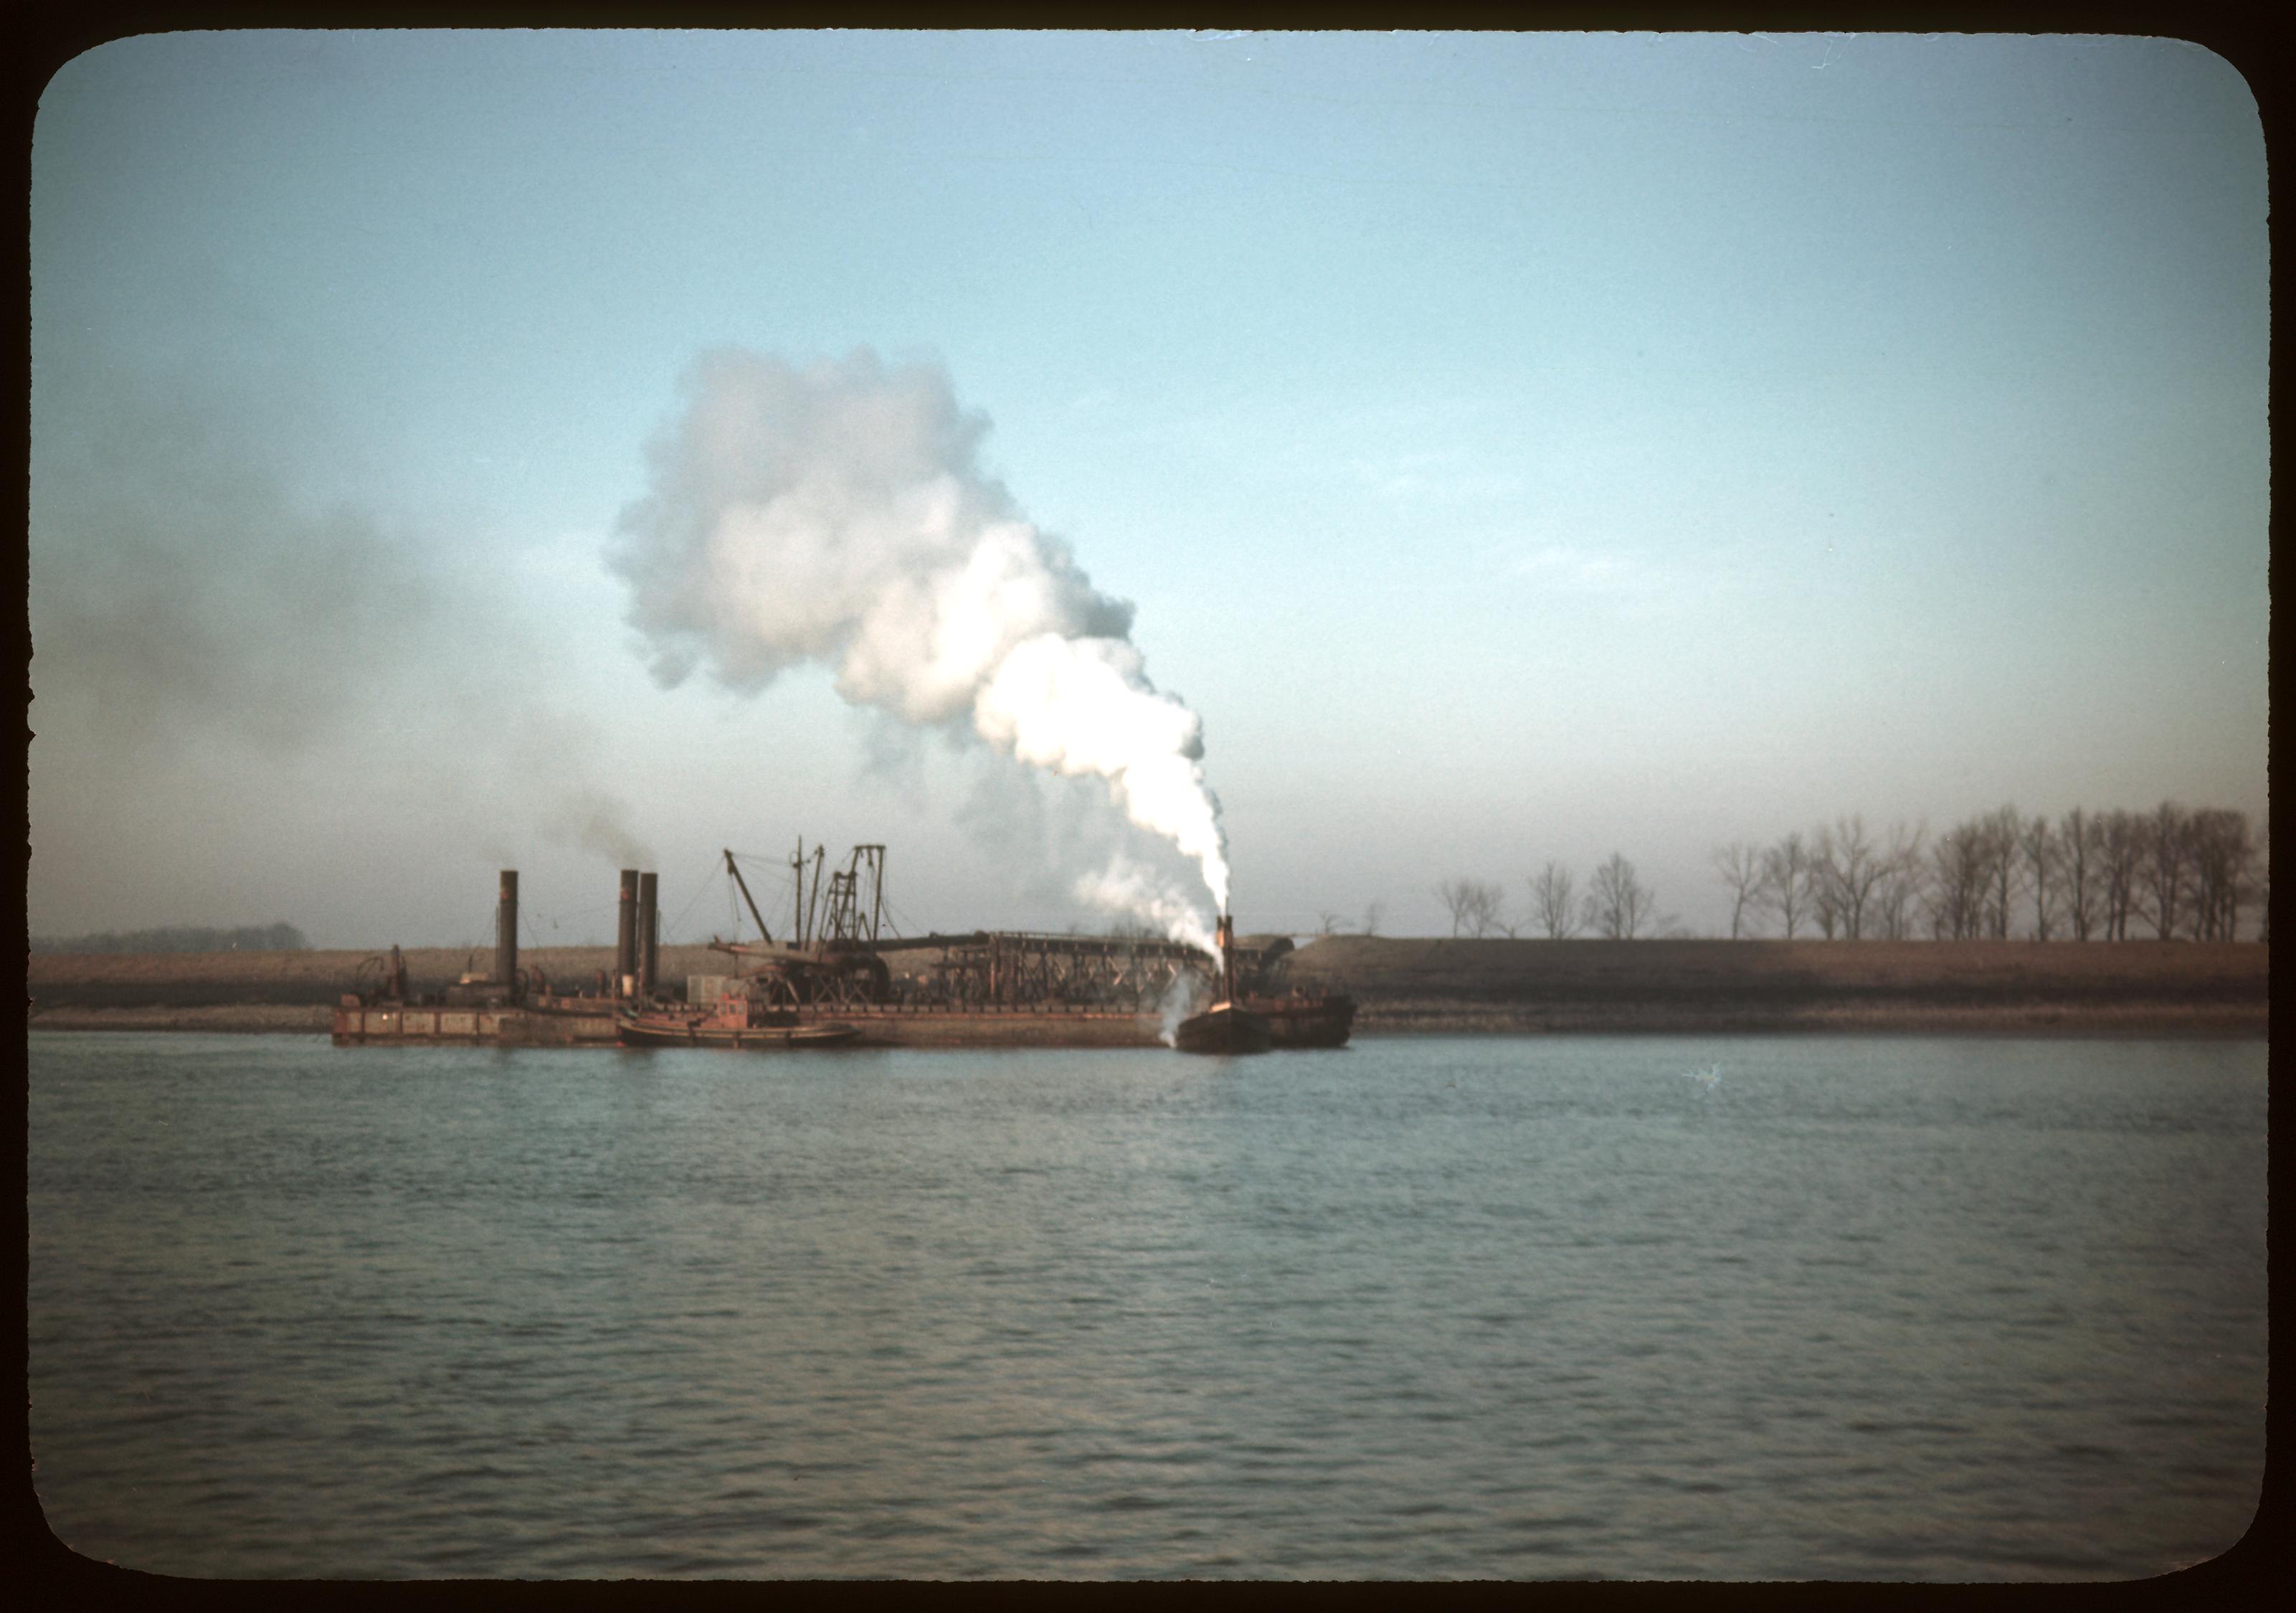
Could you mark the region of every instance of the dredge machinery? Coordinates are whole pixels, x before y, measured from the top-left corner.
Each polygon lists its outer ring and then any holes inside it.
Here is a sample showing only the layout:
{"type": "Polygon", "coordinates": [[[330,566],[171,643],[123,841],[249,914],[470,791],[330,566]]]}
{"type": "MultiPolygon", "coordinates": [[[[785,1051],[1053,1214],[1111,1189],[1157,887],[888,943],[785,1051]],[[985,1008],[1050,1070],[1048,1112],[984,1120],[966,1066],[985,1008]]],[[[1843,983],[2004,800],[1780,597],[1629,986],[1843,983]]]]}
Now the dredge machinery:
{"type": "Polygon", "coordinates": [[[846,1046],[1165,1046],[1220,1053],[1344,1045],[1350,1033],[1355,1004],[1344,992],[1285,990],[1281,978],[1287,938],[1240,946],[1224,914],[1213,950],[1150,934],[1084,935],[993,930],[900,936],[887,915],[884,845],[856,844],[842,867],[800,843],[788,863],[792,875],[789,917],[776,939],[733,850],[723,852],[726,872],[758,937],[709,942],[729,963],[726,973],[659,981],[660,921],[654,874],[624,869],[614,968],[585,991],[560,992],[517,960],[517,873],[503,872],[493,975],[470,974],[431,1000],[410,994],[398,953],[371,989],[344,997],[335,1016],[335,1041],[345,1045],[444,1040],[779,1048],[846,1046]]]}

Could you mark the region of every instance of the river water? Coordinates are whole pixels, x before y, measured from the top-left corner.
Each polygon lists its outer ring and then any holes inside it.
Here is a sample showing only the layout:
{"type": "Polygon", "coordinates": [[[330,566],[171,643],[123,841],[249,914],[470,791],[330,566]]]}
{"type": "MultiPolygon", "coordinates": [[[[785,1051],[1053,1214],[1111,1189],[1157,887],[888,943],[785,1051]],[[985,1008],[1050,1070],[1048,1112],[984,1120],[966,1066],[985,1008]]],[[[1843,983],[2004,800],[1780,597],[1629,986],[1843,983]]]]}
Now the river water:
{"type": "Polygon", "coordinates": [[[1349,1049],[1223,1061],[1167,1053],[337,1050],[319,1038],[32,1033],[29,1048],[29,1389],[36,1488],[57,1535],[89,1558],[196,1576],[454,1576],[2120,1579],[2207,1560],[2246,1531],[2260,1493],[2266,1374],[2267,1050],[2263,1043],[1819,1037],[1365,1039],[1349,1049]]]}

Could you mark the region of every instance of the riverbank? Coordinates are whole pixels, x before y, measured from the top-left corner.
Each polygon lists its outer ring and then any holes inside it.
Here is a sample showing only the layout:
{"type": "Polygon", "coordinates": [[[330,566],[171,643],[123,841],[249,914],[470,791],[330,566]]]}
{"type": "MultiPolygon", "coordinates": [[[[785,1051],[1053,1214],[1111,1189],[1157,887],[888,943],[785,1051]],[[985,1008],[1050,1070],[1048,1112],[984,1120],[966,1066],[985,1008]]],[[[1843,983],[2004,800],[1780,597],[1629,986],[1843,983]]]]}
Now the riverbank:
{"type": "MultiPolygon", "coordinates": [[[[1346,988],[1358,1000],[1357,1033],[1829,1033],[2268,1037],[2269,946],[2253,943],[2134,943],[1484,941],[1339,936],[1318,938],[1291,954],[1281,973],[1292,985],[1346,988]]],[[[44,954],[29,959],[32,1029],[325,1033],[333,1003],[359,984],[363,951],[149,955],[44,954]]],[[[593,984],[611,964],[611,948],[550,948],[521,955],[561,990],[593,984]]],[[[414,988],[430,992],[488,965],[489,956],[461,949],[413,949],[404,954],[414,988]]],[[[703,947],[663,948],[660,973],[666,983],[725,970],[725,956],[703,947]]]]}
{"type": "Polygon", "coordinates": [[[1429,1002],[1385,1004],[1358,1014],[1357,1035],[1496,1033],[1513,1034],[1654,1034],[1675,1035],[1811,1033],[1904,1035],[2160,1037],[2243,1040],[2268,1039],[2267,1010],[2219,1009],[2158,1004],[2067,1009],[2046,1008],[1817,1007],[1792,1012],[1685,1009],[1660,1005],[1619,1008],[1504,1008],[1480,1005],[1429,1002]]]}
{"type": "MultiPolygon", "coordinates": [[[[1684,1013],[1652,1008],[1624,1012],[1507,1010],[1437,1003],[1385,1005],[1358,1016],[1356,1037],[1438,1034],[1728,1034],[1822,1033],[2020,1036],[2168,1037],[2220,1040],[2268,1039],[2268,1020],[2265,1011],[2232,1012],[2154,1007],[2068,1014],[2054,1010],[1816,1010],[1792,1016],[1684,1013]]],[[[40,1012],[29,1022],[31,1030],[65,1032],[329,1034],[332,1011],[321,1007],[242,1004],[182,1008],[61,1008],[40,1012]]]]}
{"type": "Polygon", "coordinates": [[[1359,1032],[1762,1033],[2177,1035],[2267,1037],[2270,976],[2268,946],[2256,943],[1962,942],[1653,942],[1410,939],[1324,937],[1295,953],[1285,971],[1300,985],[1344,984],[1357,996],[1359,1032]]]}
{"type": "Polygon", "coordinates": [[[174,1008],[152,1006],[120,1008],[64,1007],[35,1010],[28,1026],[32,1031],[69,1031],[329,1034],[332,1010],[321,1005],[216,1004],[174,1008]]]}

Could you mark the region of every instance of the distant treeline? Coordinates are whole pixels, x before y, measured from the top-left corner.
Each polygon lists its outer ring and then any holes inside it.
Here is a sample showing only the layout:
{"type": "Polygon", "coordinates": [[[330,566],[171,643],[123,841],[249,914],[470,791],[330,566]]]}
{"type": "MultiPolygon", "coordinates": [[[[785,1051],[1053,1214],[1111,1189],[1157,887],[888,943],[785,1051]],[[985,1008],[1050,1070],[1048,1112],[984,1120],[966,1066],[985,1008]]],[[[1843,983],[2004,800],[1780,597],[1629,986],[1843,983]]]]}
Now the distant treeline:
{"type": "MultiPolygon", "coordinates": [[[[2268,840],[2237,810],[2184,807],[2171,801],[2148,811],[2071,810],[2054,820],[2004,805],[1933,835],[1925,825],[1897,823],[1877,833],[1857,814],[1765,844],[1740,841],[1715,849],[1711,862],[1731,898],[1730,938],[1771,934],[1786,938],[2087,941],[2269,939],[2268,840]]],[[[1532,917],[1520,925],[1507,922],[1504,885],[1461,876],[1435,887],[1459,935],[1587,935],[1625,940],[1682,934],[1623,856],[1613,852],[1580,898],[1571,869],[1553,860],[1529,879],[1532,917]]]]}
{"type": "Polygon", "coordinates": [[[2149,811],[2069,811],[2055,820],[2005,805],[1931,836],[1924,826],[1896,824],[1878,835],[1857,814],[1763,847],[1740,842],[1715,850],[1712,865],[1733,896],[1733,935],[1765,918],[1787,939],[1808,930],[1826,939],[1880,938],[2229,941],[2242,938],[2244,917],[2256,941],[2268,941],[2269,878],[2266,841],[2241,811],[2217,808],[2187,809],[2171,801],[2149,811]]]}
{"type": "Polygon", "coordinates": [[[29,949],[35,953],[174,953],[241,951],[308,951],[308,944],[301,931],[291,924],[277,923],[267,926],[233,928],[176,927],[123,933],[109,932],[69,938],[32,936],[29,949]]]}

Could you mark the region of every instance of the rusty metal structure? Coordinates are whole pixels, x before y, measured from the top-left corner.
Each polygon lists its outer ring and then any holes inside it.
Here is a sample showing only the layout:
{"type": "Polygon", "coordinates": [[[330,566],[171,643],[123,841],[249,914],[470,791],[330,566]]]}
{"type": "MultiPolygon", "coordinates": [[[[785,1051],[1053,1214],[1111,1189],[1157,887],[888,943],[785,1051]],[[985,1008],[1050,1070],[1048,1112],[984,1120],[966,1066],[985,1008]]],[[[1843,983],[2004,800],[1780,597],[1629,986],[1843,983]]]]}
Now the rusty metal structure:
{"type": "Polygon", "coordinates": [[[1182,975],[1195,975],[1202,990],[1218,967],[1212,955],[1195,946],[1158,938],[984,931],[906,937],[892,934],[885,918],[883,844],[856,844],[844,868],[828,868],[824,847],[807,856],[801,841],[788,862],[793,876],[791,920],[784,942],[775,943],[732,851],[723,850],[726,869],[764,939],[758,944],[712,939],[709,946],[745,963],[741,988],[775,1006],[1053,1008],[1155,1013],[1182,975]],[[889,956],[934,952],[922,973],[894,974],[889,956]]]}
{"type": "Polygon", "coordinates": [[[877,945],[882,924],[882,887],[884,845],[872,844],[854,846],[849,868],[830,873],[830,887],[819,939],[824,945],[877,945]],[[860,893],[865,878],[868,887],[868,897],[865,902],[860,893]]]}
{"type": "Polygon", "coordinates": [[[466,972],[459,982],[423,996],[411,992],[400,951],[370,959],[336,1011],[334,1038],[340,1046],[460,1040],[592,1045],[624,1041],[709,1045],[717,1029],[742,1029],[728,1045],[747,1045],[769,1028],[787,1045],[837,1040],[824,1027],[849,1017],[857,1039],[873,1045],[1154,1046],[1160,1024],[1207,1000],[1246,1006],[1272,1022],[1275,1046],[1340,1046],[1347,1040],[1354,1006],[1344,993],[1283,992],[1276,967],[1291,945],[1281,938],[1259,949],[1239,947],[1223,914],[1218,951],[1148,935],[1081,935],[1008,931],[899,936],[886,916],[883,844],[857,844],[842,868],[829,867],[824,847],[807,855],[801,840],[791,860],[793,901],[784,938],[775,941],[732,850],[724,851],[726,868],[761,937],[757,942],[711,938],[709,945],[735,962],[727,976],[693,976],[669,989],[660,979],[659,878],[653,871],[620,870],[613,973],[599,972],[595,992],[554,991],[539,971],[518,965],[518,874],[502,870],[492,975],[466,972]],[[914,955],[898,974],[893,961],[914,955]]]}
{"type": "Polygon", "coordinates": [[[911,1000],[976,1006],[1017,1007],[1044,1005],[1155,1012],[1184,975],[1209,978],[1213,962],[1201,949],[1180,942],[1144,937],[1065,935],[1021,932],[991,932],[966,937],[934,937],[946,944],[925,981],[908,989],[911,1000]]]}
{"type": "Polygon", "coordinates": [[[617,1006],[640,991],[640,970],[650,990],[659,931],[655,874],[624,870],[618,961],[629,965],[611,980],[601,970],[596,994],[554,990],[540,968],[519,964],[519,877],[515,869],[500,871],[494,954],[490,972],[479,972],[479,952],[473,951],[460,979],[436,990],[414,990],[400,947],[363,961],[356,974],[352,991],[339,998],[332,1033],[338,1045],[408,1044],[423,1041],[512,1041],[567,1045],[611,1043],[617,1006]]]}

